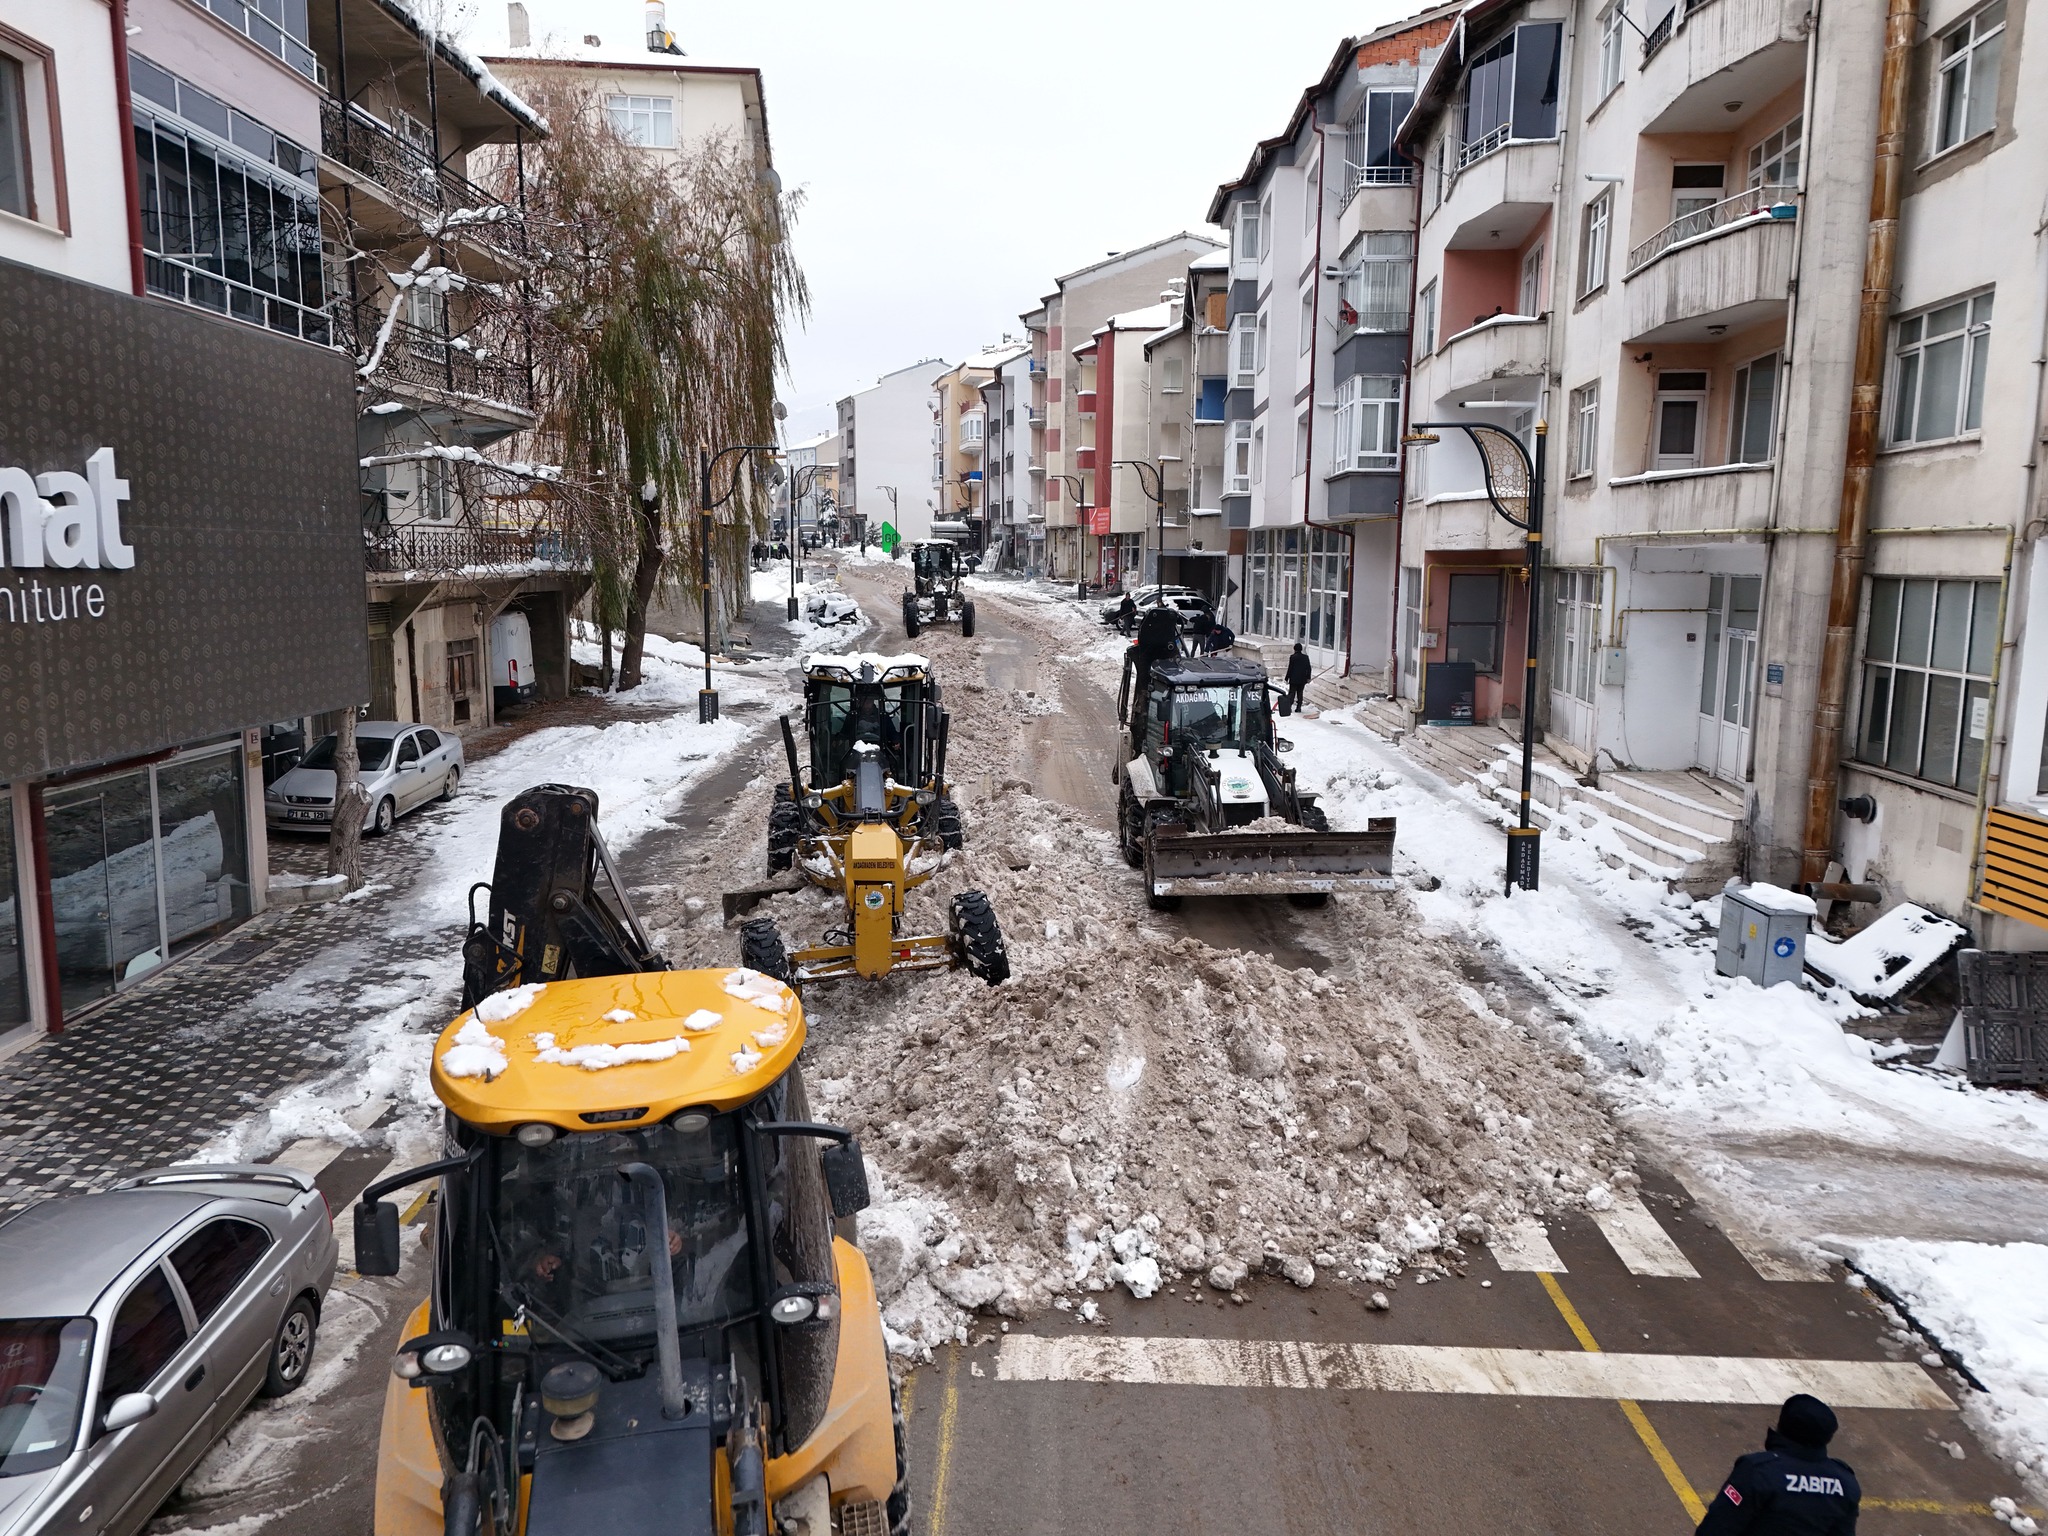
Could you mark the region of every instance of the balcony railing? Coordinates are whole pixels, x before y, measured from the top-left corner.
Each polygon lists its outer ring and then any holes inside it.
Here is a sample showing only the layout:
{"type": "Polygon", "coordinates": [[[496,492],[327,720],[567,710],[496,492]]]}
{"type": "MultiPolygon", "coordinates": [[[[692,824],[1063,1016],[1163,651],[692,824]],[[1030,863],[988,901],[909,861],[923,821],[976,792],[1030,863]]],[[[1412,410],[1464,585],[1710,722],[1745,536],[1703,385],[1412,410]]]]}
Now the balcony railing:
{"type": "Polygon", "coordinates": [[[1511,135],[1511,123],[1502,123],[1479,139],[1460,145],[1456,161],[1456,168],[1460,171],[1506,145],[1511,135]]]}
{"type": "MultiPolygon", "coordinates": [[[[525,361],[486,353],[482,357],[471,338],[442,335],[400,319],[393,323],[375,373],[388,386],[421,388],[478,400],[526,414],[533,409],[534,394],[531,373],[525,361]]],[[[373,303],[343,301],[335,306],[339,342],[361,361],[366,361],[384,325],[385,316],[373,303]]]]}
{"type": "Polygon", "coordinates": [[[1674,246],[1761,216],[1791,217],[1791,213],[1776,214],[1777,209],[1795,210],[1796,186],[1775,184],[1755,187],[1678,218],[1630,252],[1627,271],[1631,275],[1674,246]]]}
{"type": "Polygon", "coordinates": [[[1645,63],[1670,40],[1684,20],[1711,0],[1679,0],[1651,30],[1643,39],[1642,54],[1645,63]]]}
{"type": "Polygon", "coordinates": [[[366,565],[370,572],[386,574],[459,570],[478,567],[516,567],[534,563],[569,566],[577,560],[558,531],[546,528],[487,528],[464,522],[443,524],[386,525],[364,528],[366,565]]]}
{"type": "Polygon", "coordinates": [[[324,87],[326,83],[325,71],[306,42],[290,33],[255,7],[238,0],[191,0],[194,4],[212,14],[305,77],[324,87]]]}
{"type": "Polygon", "coordinates": [[[1405,308],[1397,310],[1372,310],[1352,311],[1356,318],[1345,321],[1345,328],[1348,334],[1367,333],[1399,333],[1409,330],[1410,313],[1405,308]]]}
{"type": "Polygon", "coordinates": [[[1362,188],[1370,186],[1401,186],[1413,184],[1415,167],[1409,163],[1390,165],[1371,165],[1347,160],[1343,201],[1346,205],[1362,188]]]}
{"type": "Polygon", "coordinates": [[[529,256],[527,228],[517,212],[503,201],[432,159],[364,110],[327,97],[322,100],[322,150],[326,156],[376,184],[413,209],[439,233],[469,239],[519,261],[529,256]]]}

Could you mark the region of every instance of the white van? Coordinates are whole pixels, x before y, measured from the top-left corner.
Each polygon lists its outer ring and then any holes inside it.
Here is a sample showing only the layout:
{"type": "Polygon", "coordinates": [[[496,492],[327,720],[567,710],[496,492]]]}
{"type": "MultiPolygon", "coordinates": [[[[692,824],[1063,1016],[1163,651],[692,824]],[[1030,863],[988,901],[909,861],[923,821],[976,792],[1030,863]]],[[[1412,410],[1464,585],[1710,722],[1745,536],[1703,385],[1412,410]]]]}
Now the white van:
{"type": "Polygon", "coordinates": [[[522,611],[508,610],[492,621],[489,633],[489,646],[494,709],[499,711],[536,698],[538,689],[533,657],[531,630],[528,616],[522,611]]]}

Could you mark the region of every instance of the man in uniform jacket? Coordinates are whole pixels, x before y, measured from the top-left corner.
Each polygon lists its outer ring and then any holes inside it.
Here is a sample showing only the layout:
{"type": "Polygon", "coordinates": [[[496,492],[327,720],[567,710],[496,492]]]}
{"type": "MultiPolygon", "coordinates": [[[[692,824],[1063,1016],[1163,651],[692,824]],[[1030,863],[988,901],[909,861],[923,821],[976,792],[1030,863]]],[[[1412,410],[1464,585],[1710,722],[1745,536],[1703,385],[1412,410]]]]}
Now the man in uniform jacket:
{"type": "Polygon", "coordinates": [[[1777,1425],[1766,1432],[1765,1449],[1739,1457],[1698,1528],[1698,1536],[1854,1536],[1861,1490],[1849,1465],[1828,1456],[1826,1447],[1838,1427],[1835,1414],[1817,1398],[1799,1393],[1784,1402],[1777,1425]]]}

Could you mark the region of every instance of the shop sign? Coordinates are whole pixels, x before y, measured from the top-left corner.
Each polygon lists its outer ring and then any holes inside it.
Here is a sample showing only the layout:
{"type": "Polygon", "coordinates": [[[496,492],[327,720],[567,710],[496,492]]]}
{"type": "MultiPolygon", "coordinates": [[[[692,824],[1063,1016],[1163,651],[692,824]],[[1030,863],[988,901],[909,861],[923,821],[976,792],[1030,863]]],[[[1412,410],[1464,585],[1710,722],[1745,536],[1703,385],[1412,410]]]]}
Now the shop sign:
{"type": "MultiPolygon", "coordinates": [[[[120,505],[129,498],[130,485],[116,473],[113,448],[102,446],[85,459],[85,474],[62,470],[35,474],[20,466],[0,465],[0,538],[4,538],[6,566],[19,570],[132,570],[136,553],[123,536],[120,505]]],[[[8,624],[47,623],[80,618],[98,620],[106,614],[106,590],[98,583],[16,577],[11,586],[0,581],[0,613],[8,624]]]]}

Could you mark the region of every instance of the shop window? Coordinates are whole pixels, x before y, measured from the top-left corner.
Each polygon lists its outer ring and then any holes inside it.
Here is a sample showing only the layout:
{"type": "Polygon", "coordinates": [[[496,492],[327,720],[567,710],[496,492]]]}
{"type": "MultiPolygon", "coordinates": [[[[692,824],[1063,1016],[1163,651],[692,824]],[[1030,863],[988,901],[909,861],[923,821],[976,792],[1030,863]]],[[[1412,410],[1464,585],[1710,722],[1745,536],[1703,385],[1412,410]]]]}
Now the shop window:
{"type": "Polygon", "coordinates": [[[1499,571],[1454,572],[1449,576],[1447,618],[1445,634],[1445,660],[1452,662],[1470,662],[1479,674],[1498,675],[1501,661],[1503,584],[1499,571]]]}
{"type": "Polygon", "coordinates": [[[1987,291],[1896,322],[1890,440],[1893,445],[1942,440],[1976,432],[1981,426],[1993,293],[1987,291]]]}
{"type": "Polygon", "coordinates": [[[1996,115],[1996,100],[2006,16],[2006,0],[1998,0],[1942,35],[1940,39],[1933,152],[1941,153],[1992,129],[1996,115]]]}
{"type": "Polygon", "coordinates": [[[2000,583],[1992,581],[1881,577],[1870,582],[1856,760],[1935,783],[1975,791],[1990,723],[1991,672],[1996,659],[2000,583]]]}
{"type": "Polygon", "coordinates": [[[169,953],[174,957],[247,918],[251,913],[245,803],[239,749],[160,764],[156,769],[156,799],[164,883],[163,900],[169,953]]]}

